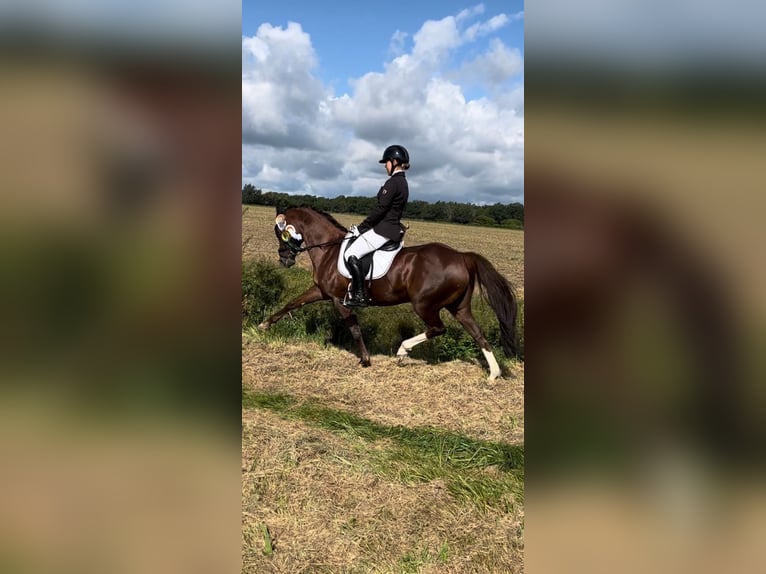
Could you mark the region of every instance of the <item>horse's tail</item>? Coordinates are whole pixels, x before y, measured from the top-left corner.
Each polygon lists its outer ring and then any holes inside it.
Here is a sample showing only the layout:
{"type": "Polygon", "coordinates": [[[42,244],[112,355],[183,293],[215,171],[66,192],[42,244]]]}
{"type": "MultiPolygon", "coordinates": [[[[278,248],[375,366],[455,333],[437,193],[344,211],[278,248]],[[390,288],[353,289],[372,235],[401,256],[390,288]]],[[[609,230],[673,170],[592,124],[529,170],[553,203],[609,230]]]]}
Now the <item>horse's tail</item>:
{"type": "Polygon", "coordinates": [[[473,270],[483,293],[498,318],[500,329],[501,344],[506,356],[518,356],[518,345],[516,329],[517,303],[513,288],[506,278],[501,275],[487,259],[476,253],[464,253],[467,262],[473,270]]]}

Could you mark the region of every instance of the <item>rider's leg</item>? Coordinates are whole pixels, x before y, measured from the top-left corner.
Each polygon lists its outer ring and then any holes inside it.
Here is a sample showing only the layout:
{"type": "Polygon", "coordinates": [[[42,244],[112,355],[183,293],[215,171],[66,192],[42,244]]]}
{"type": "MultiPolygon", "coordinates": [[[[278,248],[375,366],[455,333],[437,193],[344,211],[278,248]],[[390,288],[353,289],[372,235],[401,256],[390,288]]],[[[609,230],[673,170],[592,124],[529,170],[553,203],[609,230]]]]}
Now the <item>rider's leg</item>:
{"type": "Polygon", "coordinates": [[[350,292],[343,304],[347,306],[365,306],[367,303],[363,287],[363,281],[364,281],[362,265],[360,261],[354,254],[347,258],[347,266],[352,279],[350,292]]]}
{"type": "Polygon", "coordinates": [[[363,286],[363,275],[360,261],[362,257],[377,249],[387,242],[388,239],[378,234],[373,230],[369,230],[359,236],[348,249],[345,254],[347,266],[352,278],[350,296],[346,300],[344,304],[351,306],[362,306],[367,304],[363,286]]]}

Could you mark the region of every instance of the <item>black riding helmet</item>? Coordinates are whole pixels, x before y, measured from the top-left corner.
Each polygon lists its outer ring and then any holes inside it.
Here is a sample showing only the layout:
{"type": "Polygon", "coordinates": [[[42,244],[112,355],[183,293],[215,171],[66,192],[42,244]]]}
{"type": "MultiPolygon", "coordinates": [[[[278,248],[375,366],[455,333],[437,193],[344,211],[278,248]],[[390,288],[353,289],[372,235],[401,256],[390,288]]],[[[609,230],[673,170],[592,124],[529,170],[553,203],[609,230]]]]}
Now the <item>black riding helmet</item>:
{"type": "Polygon", "coordinates": [[[409,164],[409,155],[407,151],[403,146],[399,145],[391,145],[385,149],[381,160],[379,160],[379,163],[385,163],[389,160],[397,159],[403,164],[409,164]]]}

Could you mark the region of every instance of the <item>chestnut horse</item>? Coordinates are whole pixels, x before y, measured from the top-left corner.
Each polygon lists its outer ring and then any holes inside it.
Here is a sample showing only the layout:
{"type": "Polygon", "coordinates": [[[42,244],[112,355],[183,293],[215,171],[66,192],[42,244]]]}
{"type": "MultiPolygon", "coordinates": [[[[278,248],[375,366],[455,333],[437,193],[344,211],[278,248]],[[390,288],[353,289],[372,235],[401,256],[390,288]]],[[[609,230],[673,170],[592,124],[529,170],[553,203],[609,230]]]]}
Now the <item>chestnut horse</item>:
{"type": "MultiPolygon", "coordinates": [[[[483,257],[475,253],[457,251],[441,243],[430,243],[401,249],[385,276],[367,283],[371,305],[388,306],[410,302],[414,310],[427,326],[426,331],[402,342],[397,352],[400,362],[415,345],[444,333],[446,329],[440,317],[440,310],[446,308],[474,339],[482,350],[489,366],[489,381],[500,377],[501,371],[490,346],[472,315],[471,302],[474,287],[478,282],[499,321],[502,348],[507,356],[517,356],[517,345],[515,328],[517,305],[511,284],[483,257]]],[[[343,318],[359,348],[361,366],[370,366],[370,359],[355,312],[342,305],[350,281],[337,271],[340,245],[348,231],[330,215],[308,207],[288,208],[284,213],[285,223],[293,227],[298,240],[284,233],[275,224],[275,231],[279,241],[279,254],[282,265],[288,267],[294,265],[296,254],[307,251],[313,267],[313,285],[258,326],[264,331],[292,310],[320,300],[331,300],[343,318]]]]}

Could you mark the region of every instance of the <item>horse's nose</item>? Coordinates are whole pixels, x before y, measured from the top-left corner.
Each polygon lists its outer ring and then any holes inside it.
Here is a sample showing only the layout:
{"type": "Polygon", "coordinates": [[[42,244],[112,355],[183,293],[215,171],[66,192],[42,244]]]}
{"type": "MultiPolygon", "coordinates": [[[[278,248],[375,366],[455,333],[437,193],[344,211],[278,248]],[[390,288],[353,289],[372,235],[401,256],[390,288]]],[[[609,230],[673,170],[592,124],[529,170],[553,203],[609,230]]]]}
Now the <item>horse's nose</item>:
{"type": "Polygon", "coordinates": [[[296,260],[284,258],[281,258],[280,261],[283,266],[288,268],[294,265],[296,260]]]}

